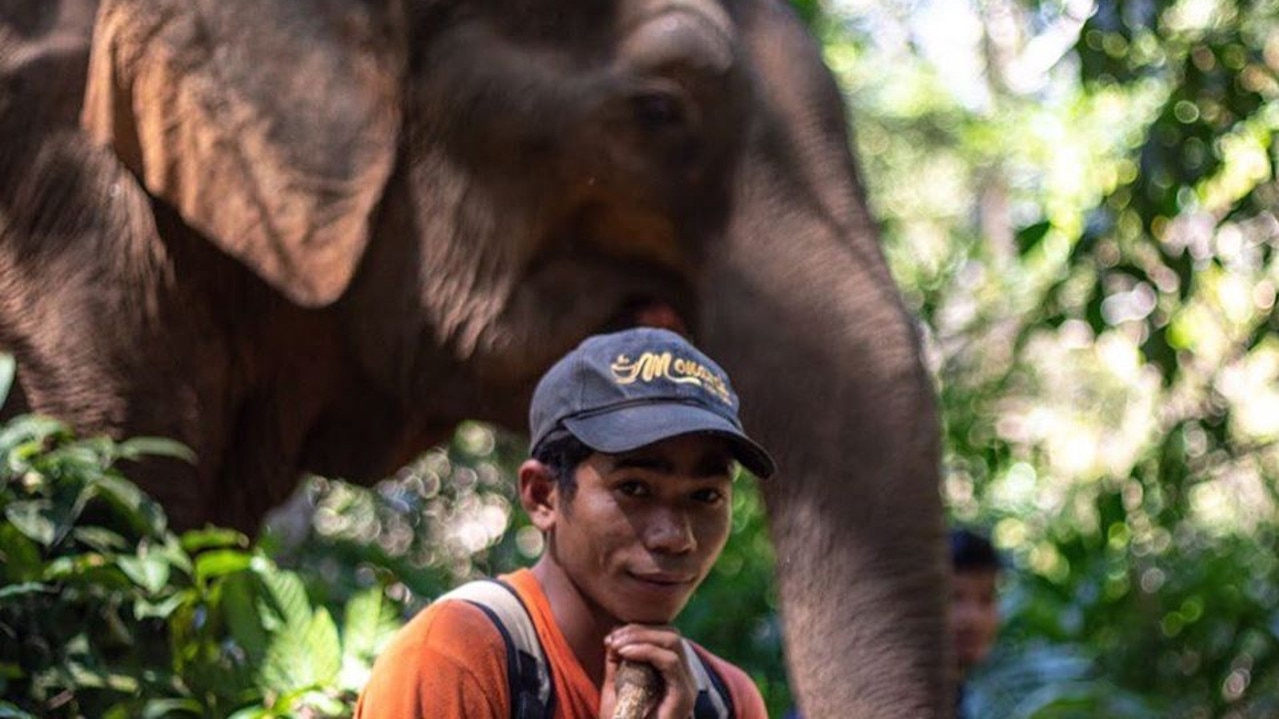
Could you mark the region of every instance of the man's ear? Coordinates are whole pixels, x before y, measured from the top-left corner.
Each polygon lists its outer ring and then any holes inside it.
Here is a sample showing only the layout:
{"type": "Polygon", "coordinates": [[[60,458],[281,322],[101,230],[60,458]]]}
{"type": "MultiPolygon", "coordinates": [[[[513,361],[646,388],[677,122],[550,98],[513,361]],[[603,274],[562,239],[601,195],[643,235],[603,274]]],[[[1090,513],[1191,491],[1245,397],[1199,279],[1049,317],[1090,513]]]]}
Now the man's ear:
{"type": "Polygon", "coordinates": [[[520,501],[534,526],[543,532],[549,531],[554,525],[558,512],[560,497],[557,479],[546,465],[536,459],[528,459],[520,466],[518,474],[520,501]]]}

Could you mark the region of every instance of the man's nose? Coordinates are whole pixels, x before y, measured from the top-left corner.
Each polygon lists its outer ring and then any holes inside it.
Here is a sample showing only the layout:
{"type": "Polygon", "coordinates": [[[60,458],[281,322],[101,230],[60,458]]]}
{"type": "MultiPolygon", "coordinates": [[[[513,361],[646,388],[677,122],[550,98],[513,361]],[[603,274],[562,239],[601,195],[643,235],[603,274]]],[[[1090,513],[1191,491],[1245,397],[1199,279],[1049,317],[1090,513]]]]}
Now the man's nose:
{"type": "Polygon", "coordinates": [[[647,524],[644,539],[646,547],[651,551],[672,554],[681,554],[692,552],[696,547],[696,541],[689,518],[684,512],[672,509],[660,509],[653,512],[647,524]]]}

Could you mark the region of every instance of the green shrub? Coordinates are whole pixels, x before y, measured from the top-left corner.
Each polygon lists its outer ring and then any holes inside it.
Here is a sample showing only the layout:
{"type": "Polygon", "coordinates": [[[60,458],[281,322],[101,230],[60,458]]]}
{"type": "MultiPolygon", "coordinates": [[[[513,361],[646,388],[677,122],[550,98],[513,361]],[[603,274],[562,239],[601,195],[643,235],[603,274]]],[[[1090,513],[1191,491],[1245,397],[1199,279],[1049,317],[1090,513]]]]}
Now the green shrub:
{"type": "Polygon", "coordinates": [[[212,717],[347,716],[379,647],[399,624],[379,585],[357,592],[346,602],[340,625],[325,607],[314,604],[298,574],[284,570],[240,533],[214,528],[177,534],[168,529],[163,511],[118,471],[117,462],[146,455],[188,456],[180,445],[150,438],[119,442],[77,438],[62,424],[44,417],[22,416],[0,427],[0,600],[0,716],[115,717],[206,716],[212,717]]]}

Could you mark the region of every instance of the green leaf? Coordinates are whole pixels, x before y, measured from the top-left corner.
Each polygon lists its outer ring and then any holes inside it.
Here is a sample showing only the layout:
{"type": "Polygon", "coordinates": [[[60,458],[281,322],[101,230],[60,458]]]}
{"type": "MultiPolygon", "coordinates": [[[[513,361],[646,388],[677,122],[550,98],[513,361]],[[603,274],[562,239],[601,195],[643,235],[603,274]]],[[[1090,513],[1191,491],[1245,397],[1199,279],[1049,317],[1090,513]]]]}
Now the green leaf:
{"type": "Polygon", "coordinates": [[[139,686],[137,679],[127,675],[103,669],[98,669],[76,661],[69,661],[64,665],[73,683],[79,687],[85,687],[107,689],[128,694],[137,693],[139,686]]]}
{"type": "Polygon", "coordinates": [[[1019,254],[1023,257],[1027,255],[1039,246],[1052,228],[1052,223],[1046,220],[1018,229],[1015,236],[1019,254]]]}
{"type": "Polygon", "coordinates": [[[374,655],[382,641],[394,629],[394,623],[387,621],[388,613],[384,611],[385,604],[381,587],[375,586],[361,591],[353,596],[346,605],[342,631],[344,655],[352,659],[367,660],[374,655]]]}
{"type": "Polygon", "coordinates": [[[24,711],[15,705],[4,701],[0,701],[0,719],[36,719],[35,716],[24,711]]]}
{"type": "Polygon", "coordinates": [[[0,409],[4,406],[12,387],[16,374],[16,362],[12,355],[7,353],[0,353],[0,409]]]}
{"type": "Polygon", "coordinates": [[[18,582],[37,579],[42,576],[43,566],[40,551],[36,544],[11,523],[2,523],[0,527],[0,555],[3,555],[5,561],[0,564],[0,576],[11,582],[18,582]]]}
{"type": "Polygon", "coordinates": [[[321,606],[315,612],[306,634],[308,657],[312,670],[312,683],[324,686],[330,685],[336,678],[341,667],[342,652],[340,640],[336,625],[328,611],[321,606]]]}
{"type": "Polygon", "coordinates": [[[264,656],[269,645],[270,635],[264,624],[264,614],[258,611],[259,593],[255,590],[262,586],[255,576],[245,573],[227,577],[221,585],[221,608],[232,637],[245,650],[251,661],[258,662],[264,656]]]}
{"type": "Polygon", "coordinates": [[[218,548],[247,548],[249,544],[248,538],[242,533],[234,530],[210,526],[197,530],[190,530],[180,535],[181,546],[186,551],[193,554],[207,549],[218,548]]]}
{"type": "Polygon", "coordinates": [[[167,532],[163,535],[162,544],[158,547],[153,546],[152,552],[168,561],[171,566],[188,575],[192,575],[193,567],[190,555],[184,550],[178,538],[172,534],[167,532]]]}
{"type": "Polygon", "coordinates": [[[157,437],[137,437],[129,439],[118,444],[115,449],[116,456],[124,459],[135,460],[146,456],[175,458],[194,465],[197,460],[197,456],[190,448],[179,442],[169,439],[157,437]]]}
{"type": "Polygon", "coordinates": [[[162,600],[155,602],[144,599],[137,600],[134,604],[134,618],[141,620],[150,618],[167,619],[180,607],[192,598],[191,590],[186,590],[174,594],[162,600]]]}
{"type": "Polygon", "coordinates": [[[25,582],[25,583],[0,587],[0,602],[15,598],[37,594],[56,594],[56,590],[48,585],[36,582],[25,582]]]}
{"type": "Polygon", "coordinates": [[[121,556],[116,559],[116,563],[126,576],[149,594],[157,594],[165,587],[170,575],[170,565],[164,558],[148,553],[137,555],[121,556]]]}
{"type": "Polygon", "coordinates": [[[285,693],[296,692],[330,684],[335,680],[341,667],[341,647],[336,627],[327,611],[320,607],[306,622],[288,624],[273,636],[260,676],[264,689],[285,693]]]}
{"type": "Polygon", "coordinates": [[[5,508],[5,516],[23,535],[40,544],[47,547],[53,544],[57,534],[57,527],[55,521],[49,516],[53,510],[53,504],[50,500],[40,499],[13,503],[5,508]]]}
{"type": "Polygon", "coordinates": [[[102,474],[94,479],[93,484],[99,496],[111,503],[122,515],[136,531],[151,536],[159,535],[167,529],[167,520],[160,506],[141,491],[136,485],[124,478],[113,474],[102,474]]]}
{"type": "Polygon", "coordinates": [[[309,621],[312,613],[310,601],[302,581],[295,573],[278,569],[273,563],[264,560],[254,562],[253,569],[268,590],[268,597],[273,609],[277,612],[285,625],[298,626],[309,621]]]}
{"type": "Polygon", "coordinates": [[[141,715],[143,719],[164,719],[178,713],[183,713],[198,716],[204,716],[204,707],[194,699],[151,699],[143,707],[141,715]]]}
{"type": "Polygon", "coordinates": [[[196,556],[194,569],[197,583],[206,584],[212,579],[248,569],[252,561],[252,556],[246,552],[235,550],[226,549],[206,552],[196,556]]]}
{"type": "Polygon", "coordinates": [[[103,584],[105,587],[118,588],[130,587],[130,583],[113,563],[100,554],[91,552],[81,554],[62,556],[50,561],[45,570],[46,579],[64,581],[77,580],[84,582],[103,584]]]}
{"type": "Polygon", "coordinates": [[[23,415],[9,421],[0,432],[0,456],[9,454],[8,463],[11,472],[20,473],[26,470],[26,460],[44,450],[46,443],[59,439],[66,439],[70,437],[70,431],[65,425],[57,420],[41,415],[23,415]]]}
{"type": "Polygon", "coordinates": [[[71,532],[72,538],[83,545],[103,553],[107,553],[125,550],[131,545],[120,534],[102,527],[92,526],[81,526],[74,528],[71,532]]]}

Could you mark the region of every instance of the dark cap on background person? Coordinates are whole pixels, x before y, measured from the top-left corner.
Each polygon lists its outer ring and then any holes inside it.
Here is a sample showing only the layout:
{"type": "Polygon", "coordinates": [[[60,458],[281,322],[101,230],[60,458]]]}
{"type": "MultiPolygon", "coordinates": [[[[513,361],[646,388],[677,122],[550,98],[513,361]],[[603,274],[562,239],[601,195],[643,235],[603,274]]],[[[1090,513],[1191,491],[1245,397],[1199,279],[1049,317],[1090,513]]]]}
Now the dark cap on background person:
{"type": "Polygon", "coordinates": [[[595,451],[613,454],[630,451],[668,438],[691,433],[708,433],[726,438],[736,460],[761,479],[775,473],[775,462],[761,446],[746,435],[738,416],[739,401],[724,370],[680,335],[665,329],[636,328],[623,331],[589,337],[549,369],[536,387],[530,407],[531,450],[535,455],[538,446],[567,432],[595,451]]]}

